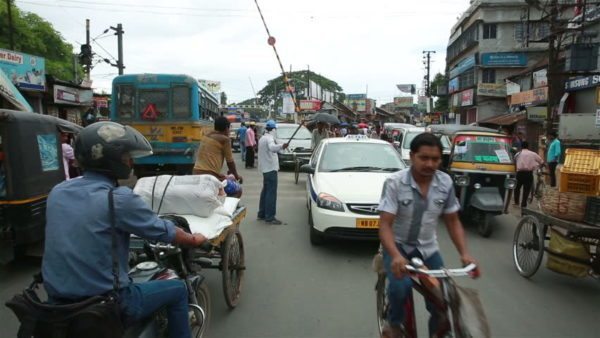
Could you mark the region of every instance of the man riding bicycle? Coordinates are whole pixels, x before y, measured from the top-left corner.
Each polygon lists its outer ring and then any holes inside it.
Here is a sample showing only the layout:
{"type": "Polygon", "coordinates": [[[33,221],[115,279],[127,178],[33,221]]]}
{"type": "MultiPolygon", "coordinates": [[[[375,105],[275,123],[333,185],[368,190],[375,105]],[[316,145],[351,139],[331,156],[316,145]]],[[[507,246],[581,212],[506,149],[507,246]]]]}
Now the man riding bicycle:
{"type": "MultiPolygon", "coordinates": [[[[388,316],[389,325],[383,329],[383,337],[401,337],[401,328],[405,315],[403,306],[411,291],[412,281],[407,274],[406,266],[412,258],[417,257],[423,260],[428,269],[440,269],[443,265],[442,257],[439,252],[436,231],[438,219],[442,217],[463,264],[476,263],[467,250],[463,227],[458,215],[460,207],[456,197],[451,177],[438,169],[442,159],[443,145],[437,137],[429,133],[421,133],[411,143],[411,167],[395,173],[385,181],[379,206],[380,216],[380,225],[379,236],[384,250],[383,255],[386,276],[389,282],[388,293],[390,308],[388,316]]],[[[430,313],[429,328],[430,336],[436,332],[439,317],[433,305],[427,302],[426,307],[430,313]]]]}

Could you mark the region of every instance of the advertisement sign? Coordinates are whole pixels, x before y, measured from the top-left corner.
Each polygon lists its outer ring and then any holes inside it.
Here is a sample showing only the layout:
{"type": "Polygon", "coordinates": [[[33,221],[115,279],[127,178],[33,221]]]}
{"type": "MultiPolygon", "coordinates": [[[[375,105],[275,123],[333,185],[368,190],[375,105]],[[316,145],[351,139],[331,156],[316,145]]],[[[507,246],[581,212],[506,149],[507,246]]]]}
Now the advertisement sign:
{"type": "Polygon", "coordinates": [[[527,65],[527,55],[524,53],[481,53],[481,64],[485,66],[491,66],[514,67],[523,67],[527,65]]]}
{"type": "Polygon", "coordinates": [[[41,91],[45,91],[45,58],[3,49],[0,49],[0,67],[12,82],[14,84],[21,89],[25,89],[41,91]]]}
{"type": "Polygon", "coordinates": [[[580,77],[570,80],[566,81],[565,86],[565,91],[575,91],[588,88],[594,87],[600,85],[600,75],[594,75],[585,77],[580,77]]]}
{"type": "Polygon", "coordinates": [[[13,105],[19,110],[31,112],[34,110],[32,108],[26,100],[1,69],[0,70],[0,95],[3,97],[13,105]]]}
{"type": "Polygon", "coordinates": [[[287,93],[283,93],[281,94],[283,103],[281,104],[283,105],[282,110],[282,114],[293,114],[295,111],[295,107],[292,98],[291,94],[287,93]]]}
{"type": "Polygon", "coordinates": [[[543,106],[539,107],[528,107],[526,111],[527,111],[527,119],[533,121],[539,121],[541,122],[546,120],[547,118],[547,108],[546,106],[543,106]]]}
{"type": "Polygon", "coordinates": [[[533,75],[533,84],[534,88],[538,88],[547,86],[548,85],[547,76],[547,69],[543,69],[532,73],[534,74],[533,75]]]}
{"type": "Polygon", "coordinates": [[[453,95],[452,96],[451,106],[454,107],[458,107],[460,106],[460,102],[459,97],[460,99],[460,93],[458,93],[453,95]]]}
{"type": "Polygon", "coordinates": [[[300,100],[299,102],[300,110],[307,110],[316,111],[321,109],[321,101],[317,100],[300,100]]]}
{"type": "Polygon", "coordinates": [[[413,84],[397,84],[397,89],[404,93],[414,94],[415,92],[415,85],[413,84]]]}
{"type": "Polygon", "coordinates": [[[458,91],[459,89],[459,78],[457,77],[452,79],[451,79],[448,84],[448,89],[449,93],[453,93],[458,91]]]}
{"type": "Polygon", "coordinates": [[[198,79],[199,84],[210,92],[213,93],[220,93],[221,91],[221,85],[220,81],[214,81],[210,80],[198,79]]]}
{"type": "Polygon", "coordinates": [[[475,55],[472,55],[460,61],[454,68],[450,70],[449,75],[450,73],[450,78],[453,78],[464,72],[469,69],[475,66],[476,62],[475,55]]]}
{"type": "Polygon", "coordinates": [[[411,96],[407,96],[409,97],[394,97],[394,104],[396,107],[409,108],[413,106],[413,97],[411,96]]]}
{"type": "Polygon", "coordinates": [[[355,100],[366,99],[367,97],[367,95],[365,94],[347,94],[346,97],[349,100],[355,100]]]}
{"type": "Polygon", "coordinates": [[[461,93],[461,106],[468,106],[473,105],[473,99],[474,89],[469,89],[462,92],[461,93]]]}
{"type": "Polygon", "coordinates": [[[97,108],[107,108],[109,107],[108,100],[107,98],[101,97],[94,97],[93,100],[97,108]]]}
{"type": "Polygon", "coordinates": [[[93,98],[93,93],[91,89],[82,89],[67,87],[59,85],[54,85],[54,102],[60,104],[65,104],[87,106],[91,106],[93,98]]]}
{"type": "Polygon", "coordinates": [[[524,105],[524,106],[541,104],[547,102],[548,90],[547,86],[542,88],[539,88],[523,92],[516,93],[510,96],[510,105],[524,105]]]}
{"type": "Polygon", "coordinates": [[[506,86],[505,84],[493,83],[479,83],[477,87],[477,95],[485,96],[498,97],[506,97],[507,95],[506,90],[506,86]]]}
{"type": "Polygon", "coordinates": [[[519,84],[508,80],[506,80],[506,89],[507,95],[511,95],[517,93],[521,91],[521,88],[519,84]]]}
{"type": "Polygon", "coordinates": [[[366,112],[367,108],[366,107],[366,99],[347,99],[346,101],[345,99],[345,104],[351,109],[356,112],[366,112]]]}

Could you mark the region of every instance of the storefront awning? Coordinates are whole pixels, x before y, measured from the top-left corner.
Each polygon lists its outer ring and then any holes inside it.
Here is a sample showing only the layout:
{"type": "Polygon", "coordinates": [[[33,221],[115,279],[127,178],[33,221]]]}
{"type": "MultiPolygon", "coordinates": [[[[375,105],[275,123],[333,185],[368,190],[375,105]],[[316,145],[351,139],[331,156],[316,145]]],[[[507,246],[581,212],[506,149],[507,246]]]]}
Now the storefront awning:
{"type": "Polygon", "coordinates": [[[25,111],[29,112],[33,112],[33,109],[6,75],[2,69],[0,69],[0,95],[16,107],[17,110],[25,111]]]}
{"type": "Polygon", "coordinates": [[[514,124],[525,119],[526,119],[526,111],[521,111],[523,112],[505,114],[491,117],[477,122],[479,125],[484,124],[489,124],[501,126],[505,126],[514,124]]]}

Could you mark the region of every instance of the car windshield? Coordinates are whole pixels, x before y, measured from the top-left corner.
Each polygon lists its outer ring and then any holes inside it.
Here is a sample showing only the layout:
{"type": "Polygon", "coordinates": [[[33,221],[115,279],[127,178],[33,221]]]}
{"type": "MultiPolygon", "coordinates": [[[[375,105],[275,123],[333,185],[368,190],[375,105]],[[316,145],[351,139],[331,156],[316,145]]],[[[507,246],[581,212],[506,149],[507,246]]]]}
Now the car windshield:
{"type": "Polygon", "coordinates": [[[453,161],[459,162],[496,163],[504,163],[509,164],[514,160],[511,152],[511,143],[509,138],[503,137],[487,136],[457,135],[454,140],[454,152],[452,157],[453,161]]]}
{"type": "MultiPolygon", "coordinates": [[[[294,127],[278,127],[276,132],[277,136],[277,138],[282,139],[288,139],[293,135],[297,128],[297,126],[292,126],[294,127]]],[[[302,126],[294,136],[294,139],[299,140],[308,140],[312,138],[312,134],[311,133],[306,127],[302,126]]]]}
{"type": "Polygon", "coordinates": [[[424,132],[420,131],[410,131],[405,134],[405,138],[403,142],[403,149],[410,149],[410,145],[413,139],[418,135],[424,132]]]}
{"type": "Polygon", "coordinates": [[[392,172],[405,168],[399,154],[392,145],[388,144],[372,143],[345,142],[343,143],[333,143],[327,144],[320,159],[318,170],[322,172],[361,171],[387,171],[392,172]]]}

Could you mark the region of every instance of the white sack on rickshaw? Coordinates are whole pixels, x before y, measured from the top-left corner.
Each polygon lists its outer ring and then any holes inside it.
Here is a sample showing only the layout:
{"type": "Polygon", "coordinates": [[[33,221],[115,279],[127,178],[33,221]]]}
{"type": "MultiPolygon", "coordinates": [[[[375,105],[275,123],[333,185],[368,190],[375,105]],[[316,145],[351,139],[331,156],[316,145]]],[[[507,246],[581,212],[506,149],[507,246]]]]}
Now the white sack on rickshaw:
{"type": "Polygon", "coordinates": [[[162,175],[154,177],[145,177],[138,180],[134,190],[154,211],[161,214],[194,215],[200,217],[207,217],[213,214],[214,210],[222,206],[225,199],[223,191],[224,183],[213,176],[209,175],[194,175],[180,176],[162,175]]]}

